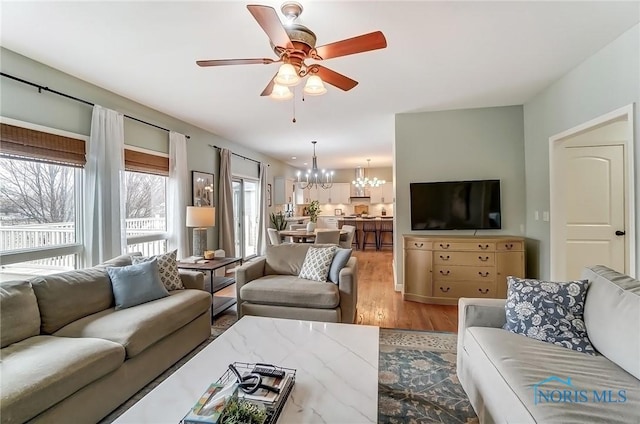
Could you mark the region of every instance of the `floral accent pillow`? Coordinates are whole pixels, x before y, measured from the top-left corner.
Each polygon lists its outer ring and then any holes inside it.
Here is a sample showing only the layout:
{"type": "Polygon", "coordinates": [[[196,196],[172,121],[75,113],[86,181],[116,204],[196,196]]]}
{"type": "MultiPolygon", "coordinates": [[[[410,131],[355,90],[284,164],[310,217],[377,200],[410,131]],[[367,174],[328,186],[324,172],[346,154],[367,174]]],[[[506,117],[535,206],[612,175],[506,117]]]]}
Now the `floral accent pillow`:
{"type": "Polygon", "coordinates": [[[161,281],[168,291],[179,290],[183,290],[185,288],[180,277],[177,265],[177,250],[150,257],[136,256],[132,256],[132,264],[138,264],[156,259],[158,264],[161,281]]]}
{"type": "Polygon", "coordinates": [[[591,355],[595,355],[595,351],[588,338],[583,316],[585,299],[588,285],[588,280],[579,280],[564,282],[553,282],[519,278],[508,276],[508,290],[505,308],[506,312],[506,323],[503,328],[509,331],[535,339],[548,342],[591,355]]]}

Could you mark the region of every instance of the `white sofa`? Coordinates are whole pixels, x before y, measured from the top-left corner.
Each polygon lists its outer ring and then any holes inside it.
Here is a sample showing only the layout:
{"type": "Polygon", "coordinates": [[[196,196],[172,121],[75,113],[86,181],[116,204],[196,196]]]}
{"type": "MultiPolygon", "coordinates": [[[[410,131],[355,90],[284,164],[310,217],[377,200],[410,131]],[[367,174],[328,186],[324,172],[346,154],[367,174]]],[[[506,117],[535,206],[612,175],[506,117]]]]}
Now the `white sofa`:
{"type": "Polygon", "coordinates": [[[601,266],[584,269],[583,278],[590,281],[585,302],[584,319],[589,338],[598,354],[593,356],[510,332],[501,328],[505,323],[505,299],[459,299],[459,310],[457,370],[458,377],[482,423],[640,423],[640,281],[601,266]]]}

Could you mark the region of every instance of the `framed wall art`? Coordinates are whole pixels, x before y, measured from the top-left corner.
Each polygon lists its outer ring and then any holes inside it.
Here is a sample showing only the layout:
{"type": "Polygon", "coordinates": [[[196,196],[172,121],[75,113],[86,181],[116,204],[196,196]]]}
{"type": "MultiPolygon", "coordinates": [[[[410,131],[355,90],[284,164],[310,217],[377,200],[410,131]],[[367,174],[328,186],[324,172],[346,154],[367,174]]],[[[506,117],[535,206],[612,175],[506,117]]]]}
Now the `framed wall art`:
{"type": "Polygon", "coordinates": [[[192,186],[193,206],[214,206],[214,174],[196,171],[192,171],[192,186]]]}

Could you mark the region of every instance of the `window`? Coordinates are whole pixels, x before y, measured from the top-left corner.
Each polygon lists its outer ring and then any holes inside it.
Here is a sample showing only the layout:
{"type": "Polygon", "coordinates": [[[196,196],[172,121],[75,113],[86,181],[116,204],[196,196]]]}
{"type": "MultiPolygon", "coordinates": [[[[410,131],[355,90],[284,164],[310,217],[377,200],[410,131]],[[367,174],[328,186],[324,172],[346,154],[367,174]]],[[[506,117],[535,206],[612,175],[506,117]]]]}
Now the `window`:
{"type": "Polygon", "coordinates": [[[81,194],[82,168],[84,164],[84,140],[1,123],[0,172],[0,276],[1,280],[24,278],[35,275],[49,274],[77,268],[82,247],[78,221],[78,207],[81,194]]]}
{"type": "Polygon", "coordinates": [[[166,241],[167,236],[166,217],[166,195],[167,177],[137,172],[126,171],[125,176],[125,214],[127,245],[127,252],[141,252],[145,257],[166,252],[167,248],[166,241]]]}
{"type": "Polygon", "coordinates": [[[146,256],[150,256],[165,253],[167,249],[166,199],[168,175],[168,157],[128,147],[125,150],[125,189],[124,201],[127,244],[127,252],[140,252],[146,256]]]}

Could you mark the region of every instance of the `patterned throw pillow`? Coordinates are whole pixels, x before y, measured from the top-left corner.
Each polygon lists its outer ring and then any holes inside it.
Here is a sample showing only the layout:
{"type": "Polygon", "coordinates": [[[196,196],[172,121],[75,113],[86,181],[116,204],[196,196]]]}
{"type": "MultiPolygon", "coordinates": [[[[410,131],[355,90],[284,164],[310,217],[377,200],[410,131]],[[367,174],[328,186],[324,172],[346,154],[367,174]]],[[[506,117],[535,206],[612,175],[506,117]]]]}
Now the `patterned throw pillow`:
{"type": "Polygon", "coordinates": [[[152,257],[132,256],[132,264],[137,264],[157,259],[160,274],[160,278],[165,287],[169,291],[185,289],[179,274],[176,260],[177,256],[177,250],[152,257]]]}
{"type": "Polygon", "coordinates": [[[522,279],[511,276],[507,278],[508,284],[508,293],[505,307],[506,313],[506,323],[503,328],[512,332],[565,347],[574,350],[595,355],[595,351],[588,338],[583,316],[585,299],[588,285],[588,280],[578,280],[566,282],[553,282],[528,279],[522,279]]]}
{"type": "Polygon", "coordinates": [[[310,246],[305,257],[299,276],[301,278],[322,282],[326,282],[329,270],[337,247],[335,246],[321,248],[311,247],[310,246]]]}

